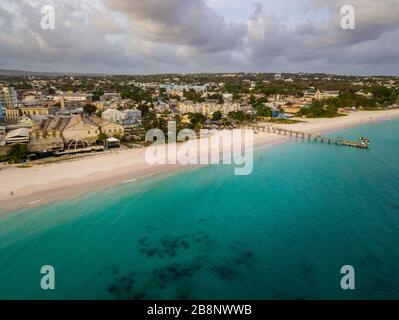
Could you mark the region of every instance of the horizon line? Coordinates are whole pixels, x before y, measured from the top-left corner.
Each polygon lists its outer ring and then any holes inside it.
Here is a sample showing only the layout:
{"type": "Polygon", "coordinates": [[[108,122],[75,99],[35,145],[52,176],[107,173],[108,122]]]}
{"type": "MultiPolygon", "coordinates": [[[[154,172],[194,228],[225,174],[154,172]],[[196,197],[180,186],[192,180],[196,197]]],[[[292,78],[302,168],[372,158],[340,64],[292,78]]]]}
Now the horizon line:
{"type": "Polygon", "coordinates": [[[399,78],[399,74],[397,75],[371,74],[366,74],[362,75],[358,74],[340,74],[325,72],[278,72],[268,71],[270,72],[262,71],[238,71],[210,72],[205,71],[199,72],[176,72],[154,73],[139,73],[135,74],[131,73],[113,73],[103,72],[105,73],[97,72],[74,72],[52,71],[43,71],[20,69],[14,69],[0,68],[0,76],[4,76],[6,75],[1,73],[10,72],[10,73],[14,72],[17,73],[53,75],[64,75],[93,76],[130,76],[134,77],[143,76],[150,76],[173,75],[185,76],[190,75],[216,75],[233,74],[237,75],[242,74],[265,74],[269,75],[273,74],[290,75],[325,75],[329,76],[350,77],[390,77],[399,78]]]}

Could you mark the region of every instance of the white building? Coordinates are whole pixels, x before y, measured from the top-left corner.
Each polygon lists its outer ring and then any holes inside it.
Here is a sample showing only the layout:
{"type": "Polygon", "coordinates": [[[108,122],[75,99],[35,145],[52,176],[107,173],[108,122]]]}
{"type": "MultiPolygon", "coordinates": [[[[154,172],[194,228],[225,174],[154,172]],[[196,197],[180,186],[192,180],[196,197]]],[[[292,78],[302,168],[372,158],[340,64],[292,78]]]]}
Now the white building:
{"type": "Polygon", "coordinates": [[[18,103],[17,93],[15,89],[12,87],[3,87],[0,91],[0,102],[3,107],[12,107],[17,105],[18,103]]]}
{"type": "Polygon", "coordinates": [[[305,90],[304,93],[304,98],[307,99],[323,100],[323,99],[339,97],[340,93],[339,91],[323,91],[312,89],[309,90],[305,90]]]}
{"type": "Polygon", "coordinates": [[[120,123],[124,121],[125,119],[125,114],[121,111],[114,109],[108,109],[103,112],[102,113],[101,117],[106,120],[113,123],[120,123]]]}
{"type": "Polygon", "coordinates": [[[92,98],[92,96],[91,94],[81,93],[63,93],[65,94],[58,95],[53,97],[53,100],[59,102],[63,99],[66,102],[91,102],[92,98]]]}
{"type": "Polygon", "coordinates": [[[102,118],[110,122],[115,123],[124,124],[128,122],[128,123],[132,123],[140,120],[142,115],[140,110],[136,109],[129,109],[121,111],[114,109],[106,109],[102,114],[102,118]]]}
{"type": "Polygon", "coordinates": [[[125,120],[134,121],[136,121],[141,120],[142,114],[142,112],[140,110],[136,109],[128,109],[123,111],[125,115],[125,120]]]}
{"type": "Polygon", "coordinates": [[[222,104],[212,103],[200,103],[196,104],[188,101],[186,102],[182,102],[178,103],[177,107],[180,114],[193,113],[201,113],[207,116],[211,116],[217,111],[219,111],[226,115],[231,112],[238,111],[242,111],[241,106],[237,103],[226,103],[222,104]]]}
{"type": "Polygon", "coordinates": [[[225,102],[226,102],[230,101],[229,102],[233,100],[233,94],[229,94],[230,93],[226,94],[223,94],[223,98],[225,102]]]}

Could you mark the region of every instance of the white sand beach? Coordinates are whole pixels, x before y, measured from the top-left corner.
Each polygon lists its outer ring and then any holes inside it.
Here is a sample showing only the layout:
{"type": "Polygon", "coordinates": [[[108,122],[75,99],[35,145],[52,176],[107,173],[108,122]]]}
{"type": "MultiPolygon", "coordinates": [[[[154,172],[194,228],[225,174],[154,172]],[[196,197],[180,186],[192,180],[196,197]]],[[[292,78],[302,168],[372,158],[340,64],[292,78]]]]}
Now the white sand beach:
{"type": "MultiPolygon", "coordinates": [[[[145,149],[132,149],[93,155],[84,158],[42,165],[35,165],[25,168],[19,168],[14,165],[0,164],[0,212],[8,212],[23,208],[36,206],[53,201],[78,197],[86,193],[128,182],[132,183],[156,174],[168,173],[193,167],[193,165],[150,165],[145,160],[145,149]]],[[[285,128],[312,133],[327,133],[372,122],[399,117],[399,109],[394,110],[354,112],[347,116],[329,119],[300,119],[305,122],[293,124],[275,125],[276,127],[285,128]]],[[[290,138],[262,132],[258,132],[255,136],[254,146],[256,149],[269,147],[286,141],[290,138]]]]}

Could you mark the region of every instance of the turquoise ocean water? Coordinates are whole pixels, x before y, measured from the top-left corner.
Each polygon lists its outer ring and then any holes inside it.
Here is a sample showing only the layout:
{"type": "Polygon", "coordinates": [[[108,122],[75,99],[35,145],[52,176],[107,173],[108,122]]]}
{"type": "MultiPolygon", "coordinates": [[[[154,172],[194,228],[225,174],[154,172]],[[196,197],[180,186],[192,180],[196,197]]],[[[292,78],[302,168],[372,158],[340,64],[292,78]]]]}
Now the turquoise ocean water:
{"type": "Polygon", "coordinates": [[[332,135],[355,139],[364,135],[373,140],[369,151],[304,142],[295,142],[256,152],[254,174],[244,177],[234,176],[231,166],[217,166],[196,169],[174,175],[124,185],[76,199],[0,216],[0,299],[299,299],[344,299],[399,298],[399,120],[391,120],[343,131],[332,135]],[[40,287],[40,267],[53,264],[56,272],[56,291],[43,291],[40,287]],[[356,291],[343,291],[340,286],[342,265],[353,265],[356,271],[356,291]]]}

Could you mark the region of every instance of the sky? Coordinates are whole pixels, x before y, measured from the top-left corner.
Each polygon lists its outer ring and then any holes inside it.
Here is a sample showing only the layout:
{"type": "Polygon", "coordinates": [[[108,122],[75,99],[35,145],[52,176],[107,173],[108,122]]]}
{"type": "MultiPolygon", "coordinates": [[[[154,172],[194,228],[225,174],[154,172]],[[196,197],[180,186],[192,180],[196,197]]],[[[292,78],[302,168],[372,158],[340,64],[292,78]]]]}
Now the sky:
{"type": "Polygon", "coordinates": [[[362,75],[399,75],[399,0],[182,0],[0,0],[0,69],[8,69],[59,72],[139,74],[217,72],[315,72],[362,75]],[[355,29],[349,30],[341,29],[341,7],[348,4],[355,8],[355,29]],[[43,29],[41,23],[44,15],[41,11],[44,5],[51,5],[54,9],[55,29],[43,29]]]}

